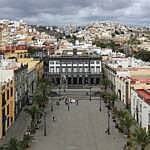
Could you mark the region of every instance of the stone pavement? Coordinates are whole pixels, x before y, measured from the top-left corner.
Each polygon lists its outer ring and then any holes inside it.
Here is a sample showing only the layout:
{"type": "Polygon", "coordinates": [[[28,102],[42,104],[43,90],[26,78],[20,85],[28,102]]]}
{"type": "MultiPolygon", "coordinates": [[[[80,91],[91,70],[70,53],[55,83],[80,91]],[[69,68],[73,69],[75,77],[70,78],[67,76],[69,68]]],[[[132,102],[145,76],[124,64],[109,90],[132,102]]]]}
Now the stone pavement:
{"type": "MultiPolygon", "coordinates": [[[[1,139],[0,140],[0,145],[5,144],[13,137],[16,137],[18,139],[22,138],[28,126],[30,126],[30,117],[23,111],[19,114],[18,118],[17,118],[12,126],[12,127],[9,128],[6,134],[6,136],[1,139]]],[[[30,107],[28,106],[27,106],[25,107],[30,107]]]]}
{"type": "Polygon", "coordinates": [[[86,91],[78,89],[74,90],[67,90],[67,93],[64,95],[68,95],[71,97],[80,97],[79,100],[79,105],[73,104],[71,104],[70,111],[68,111],[63,101],[61,101],[61,103],[58,109],[56,109],[54,113],[56,117],[56,121],[54,123],[52,120],[51,114],[49,108],[47,111],[47,135],[45,138],[43,135],[43,125],[42,123],[40,128],[35,135],[35,139],[32,144],[31,149],[32,150],[122,150],[123,147],[126,142],[126,138],[120,133],[118,131],[114,126],[115,126],[111,119],[110,118],[111,135],[106,135],[105,131],[107,127],[107,110],[102,102],[102,112],[99,112],[99,100],[95,100],[94,97],[90,103],[89,98],[89,96],[86,96],[87,89],[86,91]]]}

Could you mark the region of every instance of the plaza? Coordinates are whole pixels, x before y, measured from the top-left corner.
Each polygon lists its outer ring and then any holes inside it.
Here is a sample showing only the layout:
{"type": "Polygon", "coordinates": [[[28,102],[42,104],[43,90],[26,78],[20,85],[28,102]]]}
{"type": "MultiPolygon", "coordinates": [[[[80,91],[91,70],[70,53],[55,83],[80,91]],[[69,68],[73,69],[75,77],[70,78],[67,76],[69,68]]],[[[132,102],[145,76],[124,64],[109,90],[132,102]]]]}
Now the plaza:
{"type": "Polygon", "coordinates": [[[54,112],[50,112],[50,107],[47,108],[47,134],[48,135],[44,136],[43,131],[43,124],[41,124],[40,128],[35,135],[35,138],[31,146],[31,150],[51,150],[49,149],[56,150],[121,150],[126,142],[126,138],[120,133],[119,133],[111,119],[110,120],[110,136],[105,132],[107,128],[107,109],[102,101],[102,112],[99,111],[99,97],[92,97],[91,102],[89,99],[89,95],[85,94],[90,91],[87,89],[67,89],[64,95],[62,96],[66,96],[80,100],[78,106],[74,103],[70,104],[70,110],[68,111],[67,107],[62,99],[59,106],[55,106],[54,112]],[[55,116],[55,121],[51,120],[53,115],[55,116]]]}

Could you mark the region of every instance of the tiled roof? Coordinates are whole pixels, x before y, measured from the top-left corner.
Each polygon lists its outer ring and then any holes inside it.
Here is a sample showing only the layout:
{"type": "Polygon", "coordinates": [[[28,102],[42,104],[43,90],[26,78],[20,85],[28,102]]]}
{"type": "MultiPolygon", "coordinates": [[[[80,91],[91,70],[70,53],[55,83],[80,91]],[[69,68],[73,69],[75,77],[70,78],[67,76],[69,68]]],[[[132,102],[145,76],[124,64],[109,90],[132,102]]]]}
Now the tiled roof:
{"type": "Polygon", "coordinates": [[[142,83],[150,83],[150,77],[146,77],[138,76],[136,77],[132,77],[130,78],[132,82],[140,81],[142,83]]]}
{"type": "Polygon", "coordinates": [[[150,103],[150,90],[149,90],[140,89],[136,90],[139,96],[140,97],[144,99],[144,101],[148,103],[149,105],[150,103]]]}

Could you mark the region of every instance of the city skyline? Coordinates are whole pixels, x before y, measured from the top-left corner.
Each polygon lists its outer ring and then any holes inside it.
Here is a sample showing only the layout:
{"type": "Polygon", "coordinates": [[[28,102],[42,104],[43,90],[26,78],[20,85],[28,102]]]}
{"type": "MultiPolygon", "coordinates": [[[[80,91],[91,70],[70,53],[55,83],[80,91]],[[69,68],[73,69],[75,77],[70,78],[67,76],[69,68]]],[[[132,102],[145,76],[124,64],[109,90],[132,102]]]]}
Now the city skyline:
{"type": "Polygon", "coordinates": [[[38,0],[34,1],[36,0],[24,1],[26,0],[18,1],[17,3],[13,0],[0,0],[1,7],[0,14],[0,19],[7,19],[18,20],[22,19],[29,23],[30,24],[53,25],[62,24],[73,23],[80,24],[84,24],[96,21],[116,21],[122,23],[128,24],[143,25],[149,25],[150,4],[148,0],[92,0],[94,1],[86,0],[79,1],[67,0],[62,0],[64,1],[56,0],[44,0],[42,1],[38,0]]]}

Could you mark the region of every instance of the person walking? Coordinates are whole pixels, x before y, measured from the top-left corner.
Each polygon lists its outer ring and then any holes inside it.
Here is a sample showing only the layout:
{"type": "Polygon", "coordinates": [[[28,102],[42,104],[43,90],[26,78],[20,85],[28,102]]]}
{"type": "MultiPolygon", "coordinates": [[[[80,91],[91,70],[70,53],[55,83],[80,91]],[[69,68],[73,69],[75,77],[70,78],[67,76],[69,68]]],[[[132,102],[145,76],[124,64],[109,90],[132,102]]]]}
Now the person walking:
{"type": "Polygon", "coordinates": [[[77,98],[76,103],[77,106],[79,103],[77,98]]]}
{"type": "Polygon", "coordinates": [[[53,114],[52,119],[54,123],[55,120],[55,116],[53,114]]]}
{"type": "Polygon", "coordinates": [[[70,111],[70,105],[68,103],[68,111],[70,111]]]}
{"type": "Polygon", "coordinates": [[[65,101],[65,105],[68,105],[68,100],[66,96],[65,101]]]}

